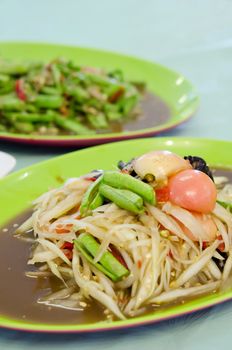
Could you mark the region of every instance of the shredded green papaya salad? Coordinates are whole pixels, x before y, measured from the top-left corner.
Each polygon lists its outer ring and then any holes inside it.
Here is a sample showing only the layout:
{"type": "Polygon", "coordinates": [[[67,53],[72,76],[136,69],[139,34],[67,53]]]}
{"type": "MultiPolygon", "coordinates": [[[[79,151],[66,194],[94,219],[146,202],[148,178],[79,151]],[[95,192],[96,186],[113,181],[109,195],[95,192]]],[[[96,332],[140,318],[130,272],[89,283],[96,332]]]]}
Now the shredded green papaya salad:
{"type": "Polygon", "coordinates": [[[81,66],[70,60],[58,58],[46,63],[34,62],[17,62],[0,59],[0,132],[6,132],[41,135],[82,135],[109,132],[113,131],[115,124],[119,123],[123,125],[126,121],[131,120],[141,113],[140,104],[145,88],[143,83],[133,83],[126,80],[121,70],[106,71],[99,68],[81,66]]]}
{"type": "Polygon", "coordinates": [[[49,274],[60,280],[62,285],[60,289],[38,300],[38,302],[50,306],[67,308],[80,312],[80,308],[85,305],[82,311],[94,302],[100,303],[105,309],[104,314],[109,320],[131,317],[153,310],[162,305],[167,305],[173,302],[181,302],[202,294],[215,292],[223,288],[231,275],[232,267],[232,184],[226,183],[216,177],[202,158],[195,156],[182,157],[169,151],[160,151],[156,150],[143,155],[128,162],[119,161],[117,170],[97,170],[77,178],[68,179],[61,187],[50,190],[35,200],[33,214],[15,231],[21,238],[31,235],[35,241],[28,264],[36,266],[36,270],[26,272],[29,277],[43,278],[49,274]]]}

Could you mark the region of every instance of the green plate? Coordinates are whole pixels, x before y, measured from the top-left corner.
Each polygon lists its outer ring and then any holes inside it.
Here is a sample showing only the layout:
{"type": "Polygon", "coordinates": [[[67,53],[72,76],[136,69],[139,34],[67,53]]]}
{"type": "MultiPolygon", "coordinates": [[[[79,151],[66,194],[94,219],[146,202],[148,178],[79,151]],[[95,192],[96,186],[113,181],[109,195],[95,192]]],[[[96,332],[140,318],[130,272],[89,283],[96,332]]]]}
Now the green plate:
{"type": "Polygon", "coordinates": [[[6,139],[11,141],[32,144],[36,144],[60,146],[85,146],[139,137],[147,137],[173,128],[187,120],[196,110],[199,104],[199,99],[195,89],[189,81],[180,74],[173,71],[158,64],[146,61],[136,58],[98,50],[59,45],[28,43],[0,43],[0,57],[14,59],[29,59],[46,61],[55,57],[61,56],[69,58],[74,60],[81,65],[86,65],[100,67],[110,70],[111,69],[119,68],[123,70],[127,79],[136,81],[143,81],[147,83],[148,90],[155,94],[157,98],[153,107],[154,113],[149,113],[149,117],[132,122],[126,126],[124,131],[117,133],[100,134],[92,136],[33,136],[9,133],[0,133],[0,139],[6,139]]]}
{"type": "MultiPolygon", "coordinates": [[[[119,142],[90,148],[67,154],[29,167],[12,174],[0,181],[0,204],[1,208],[0,225],[1,227],[9,220],[30,206],[32,200],[51,187],[60,185],[59,179],[61,177],[65,179],[81,175],[93,169],[109,169],[114,167],[119,159],[128,160],[151,150],[166,149],[177,153],[181,155],[198,155],[206,159],[209,164],[218,167],[230,169],[232,172],[232,158],[231,154],[232,142],[215,140],[188,138],[158,138],[156,139],[143,139],[119,142]]],[[[111,323],[105,322],[86,324],[67,324],[57,325],[34,323],[28,321],[11,319],[5,316],[0,316],[0,326],[9,328],[34,331],[61,332],[75,332],[98,331],[129,327],[152,323],[182,315],[215,305],[222,302],[232,299],[232,290],[224,293],[208,295],[197,299],[143,316],[123,321],[116,321],[111,323]]]]}

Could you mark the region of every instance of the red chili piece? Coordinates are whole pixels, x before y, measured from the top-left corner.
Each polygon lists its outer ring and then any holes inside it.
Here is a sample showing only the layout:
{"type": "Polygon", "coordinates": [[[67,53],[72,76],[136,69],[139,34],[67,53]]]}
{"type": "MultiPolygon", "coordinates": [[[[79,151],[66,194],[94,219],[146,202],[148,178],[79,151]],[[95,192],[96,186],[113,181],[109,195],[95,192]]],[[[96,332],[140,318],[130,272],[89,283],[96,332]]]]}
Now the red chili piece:
{"type": "Polygon", "coordinates": [[[110,244],[109,246],[112,254],[124,267],[128,269],[128,267],[124,259],[120,253],[115,247],[114,245],[110,244]]]}
{"type": "Polygon", "coordinates": [[[24,90],[24,83],[22,79],[18,79],[17,81],[16,79],[15,86],[15,90],[17,95],[20,100],[25,101],[27,97],[24,90]]]}

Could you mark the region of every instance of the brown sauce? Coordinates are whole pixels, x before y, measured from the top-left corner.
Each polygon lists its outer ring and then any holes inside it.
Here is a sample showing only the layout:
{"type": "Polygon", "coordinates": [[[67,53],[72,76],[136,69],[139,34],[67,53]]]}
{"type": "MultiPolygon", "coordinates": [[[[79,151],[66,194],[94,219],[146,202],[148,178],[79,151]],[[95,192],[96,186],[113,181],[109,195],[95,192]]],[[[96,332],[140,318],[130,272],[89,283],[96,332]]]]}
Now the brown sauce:
{"type": "Polygon", "coordinates": [[[15,229],[14,224],[19,224],[29,217],[32,212],[26,212],[15,219],[7,225],[9,231],[5,232],[0,232],[0,278],[1,282],[0,287],[0,314],[8,316],[15,319],[23,319],[28,321],[52,323],[60,324],[65,323],[81,323],[96,322],[102,319],[103,309],[100,305],[96,303],[86,308],[85,312],[79,311],[75,311],[51,307],[37,303],[38,299],[62,288],[63,286],[58,279],[53,277],[45,278],[33,278],[25,276],[25,272],[35,270],[31,265],[26,265],[30,254],[31,244],[15,237],[14,238],[15,229]]]}
{"type": "MultiPolygon", "coordinates": [[[[31,244],[14,237],[15,228],[14,225],[21,223],[30,216],[31,212],[27,212],[14,219],[7,225],[8,230],[6,233],[4,229],[0,229],[0,315],[4,315],[11,318],[23,320],[31,322],[38,322],[54,324],[75,324],[92,323],[104,320],[105,316],[103,312],[104,308],[96,302],[92,302],[90,306],[83,311],[77,311],[62,309],[54,307],[50,307],[36,303],[39,298],[61,289],[62,285],[55,277],[49,278],[30,278],[25,276],[26,271],[31,271],[33,267],[27,265],[27,261],[30,255],[30,250],[31,244]]],[[[219,170],[214,174],[222,176],[227,176],[232,183],[232,171],[225,171],[219,170]]],[[[151,305],[147,312],[152,312],[154,309],[151,305]]],[[[158,309],[170,307],[168,305],[159,307],[158,309]]]]}
{"type": "Polygon", "coordinates": [[[124,123],[117,122],[110,125],[111,130],[104,130],[106,131],[101,130],[101,132],[115,132],[130,131],[134,131],[142,129],[154,127],[167,122],[171,115],[169,108],[164,101],[157,96],[150,92],[146,92],[143,97],[142,101],[140,102],[140,106],[141,112],[137,117],[130,119],[124,123]]]}
{"type": "MultiPolygon", "coordinates": [[[[161,98],[150,92],[145,92],[139,104],[138,113],[134,116],[121,121],[109,122],[109,127],[104,129],[94,129],[85,119],[81,120],[84,125],[93,130],[98,134],[113,133],[127,131],[134,131],[154,127],[163,124],[168,121],[171,116],[170,110],[168,106],[161,98]]],[[[73,133],[66,130],[59,129],[58,135],[73,135],[73,133]]],[[[36,130],[35,135],[39,134],[36,130]]]]}
{"type": "Polygon", "coordinates": [[[123,124],[122,131],[134,131],[145,128],[149,128],[154,127],[167,122],[171,115],[169,108],[163,100],[157,96],[152,93],[146,92],[140,104],[141,108],[141,114],[134,120],[129,121],[123,124]]]}

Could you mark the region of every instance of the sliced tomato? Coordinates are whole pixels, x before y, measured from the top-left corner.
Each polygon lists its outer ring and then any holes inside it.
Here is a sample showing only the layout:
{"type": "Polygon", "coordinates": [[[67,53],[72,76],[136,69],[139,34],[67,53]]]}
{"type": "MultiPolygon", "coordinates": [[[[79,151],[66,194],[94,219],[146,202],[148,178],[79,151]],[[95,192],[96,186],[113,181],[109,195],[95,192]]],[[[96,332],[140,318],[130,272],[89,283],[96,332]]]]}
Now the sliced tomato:
{"type": "Polygon", "coordinates": [[[202,172],[197,170],[189,169],[180,172],[170,178],[168,185],[169,189],[169,200],[173,203],[179,206],[192,211],[203,213],[210,213],[214,209],[216,201],[217,193],[216,187],[214,183],[209,176],[202,172]]]}

